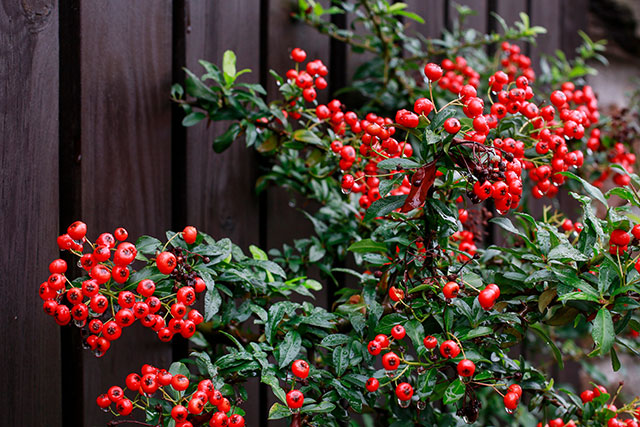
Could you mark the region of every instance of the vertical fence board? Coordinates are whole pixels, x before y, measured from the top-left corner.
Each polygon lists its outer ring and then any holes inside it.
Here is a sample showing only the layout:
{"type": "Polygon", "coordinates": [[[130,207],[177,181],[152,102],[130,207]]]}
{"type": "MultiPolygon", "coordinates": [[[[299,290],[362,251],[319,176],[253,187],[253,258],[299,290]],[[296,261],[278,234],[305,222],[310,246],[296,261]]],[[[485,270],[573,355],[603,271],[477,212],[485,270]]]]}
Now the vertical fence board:
{"type": "MultiPolygon", "coordinates": [[[[214,123],[209,127],[203,122],[187,130],[186,179],[187,222],[218,239],[226,236],[246,250],[250,244],[259,244],[259,212],[258,201],[255,191],[255,182],[257,175],[257,163],[253,148],[246,148],[243,140],[236,141],[225,153],[217,154],[212,149],[212,140],[225,131],[227,123],[214,123]]],[[[226,3],[218,2],[186,2],[186,66],[199,76],[203,70],[197,60],[202,59],[220,65],[224,51],[230,49],[236,53],[238,70],[250,68],[253,73],[240,77],[241,81],[257,83],[260,77],[259,25],[247,26],[242,37],[238,37],[236,29],[242,27],[244,22],[259,23],[260,3],[256,0],[226,3]]],[[[246,425],[258,426],[260,422],[259,405],[260,401],[259,380],[248,381],[247,388],[249,400],[240,406],[246,411],[246,425]]]]}
{"type": "Polygon", "coordinates": [[[445,9],[446,7],[445,0],[431,0],[427,1],[421,0],[409,0],[405,2],[408,4],[407,10],[414,12],[421,16],[425,21],[425,25],[412,20],[407,20],[409,26],[419,33],[428,38],[439,38],[446,26],[445,19],[445,9]]]}
{"type": "Polygon", "coordinates": [[[561,26],[562,30],[561,47],[566,54],[568,58],[572,58],[576,56],[575,48],[583,42],[578,33],[579,30],[586,31],[588,24],[588,16],[589,0],[565,0],[560,2],[562,11],[561,26]],[[575,13],[578,11],[583,11],[586,13],[575,13]]]}
{"type": "Polygon", "coordinates": [[[57,124],[58,102],[58,10],[56,1],[42,1],[4,2],[0,19],[0,48],[2,52],[0,96],[0,119],[2,123],[3,143],[0,150],[1,234],[5,239],[0,260],[0,276],[3,282],[0,292],[3,302],[0,309],[0,320],[3,324],[0,340],[3,355],[0,365],[0,379],[7,389],[2,393],[3,425],[28,426],[42,425],[61,426],[60,334],[58,325],[41,311],[42,302],[37,293],[38,286],[48,278],[48,263],[58,254],[54,241],[58,228],[58,129],[57,124]]]}
{"type": "Polygon", "coordinates": [[[536,45],[532,46],[530,54],[535,72],[540,72],[539,62],[542,54],[551,54],[561,46],[562,27],[561,20],[561,3],[556,0],[537,0],[531,2],[530,18],[532,27],[536,25],[545,27],[547,30],[547,34],[538,35],[536,45]]]}
{"type": "MultiPolygon", "coordinates": [[[[171,226],[171,140],[171,119],[168,95],[171,83],[172,9],[170,2],[131,2],[121,1],[84,1],[81,7],[82,45],[81,49],[82,89],[82,212],[93,238],[97,232],[111,231],[120,224],[129,230],[131,242],[144,233],[163,238],[162,233],[171,226]]],[[[102,359],[96,359],[88,352],[84,355],[85,393],[87,401],[114,384],[121,384],[128,373],[139,370],[142,364],[149,363],[161,367],[169,366],[171,358],[171,346],[160,342],[154,332],[135,324],[123,332],[122,336],[102,359]]],[[[85,425],[104,425],[111,417],[96,409],[85,411],[85,425]]]]}
{"type": "Polygon", "coordinates": [[[488,7],[488,0],[457,0],[455,1],[449,1],[449,17],[451,22],[449,23],[448,28],[453,28],[453,22],[458,19],[458,15],[455,6],[457,4],[471,8],[476,12],[475,15],[468,16],[465,21],[463,28],[468,29],[472,28],[482,33],[486,32],[488,28],[488,19],[487,15],[488,7]]]}
{"type": "MultiPolygon", "coordinates": [[[[527,13],[527,0],[497,0],[495,3],[495,8],[492,12],[496,13],[504,19],[507,25],[512,26],[513,23],[520,20],[519,15],[521,11],[527,13]]],[[[505,33],[500,26],[491,15],[489,17],[490,22],[495,22],[494,29],[501,33],[505,33]]]]}

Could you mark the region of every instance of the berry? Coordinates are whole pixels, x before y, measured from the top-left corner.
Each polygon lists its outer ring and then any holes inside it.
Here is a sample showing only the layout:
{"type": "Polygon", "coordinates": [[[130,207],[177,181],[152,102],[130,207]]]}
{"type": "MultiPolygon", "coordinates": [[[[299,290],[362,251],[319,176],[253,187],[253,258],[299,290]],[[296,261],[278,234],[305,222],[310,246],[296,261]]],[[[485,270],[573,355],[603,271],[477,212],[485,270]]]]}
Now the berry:
{"type": "Polygon", "coordinates": [[[486,310],[490,310],[493,306],[498,296],[492,289],[486,288],[482,290],[478,296],[478,300],[482,308],[486,310]]]}
{"type": "Polygon", "coordinates": [[[439,80],[442,76],[443,75],[443,71],[441,67],[437,64],[433,63],[427,63],[424,68],[424,72],[427,78],[431,81],[435,81],[439,80]]]}
{"type": "Polygon", "coordinates": [[[304,401],[304,397],[303,393],[298,390],[292,390],[286,394],[286,401],[289,408],[294,409],[298,409],[303,406],[304,401]]]}
{"type": "Polygon", "coordinates": [[[584,390],[580,395],[581,401],[582,399],[583,404],[585,404],[593,400],[595,396],[594,392],[591,390],[584,390]]]}
{"type": "Polygon", "coordinates": [[[414,391],[412,387],[409,383],[404,382],[399,384],[398,384],[396,388],[396,395],[399,400],[404,401],[410,400],[413,395],[414,391]]]}
{"type": "Polygon", "coordinates": [[[177,391],[183,391],[187,389],[189,385],[189,380],[186,376],[182,375],[179,374],[172,377],[171,384],[172,387],[177,391]]]}
{"type": "Polygon", "coordinates": [[[167,252],[162,252],[157,256],[156,261],[157,266],[160,272],[167,275],[171,273],[175,268],[177,264],[177,260],[174,254],[167,252]]]}
{"type": "Polygon", "coordinates": [[[197,236],[197,230],[195,227],[191,226],[186,226],[182,232],[182,236],[184,240],[187,244],[191,244],[195,243],[197,236]]]}
{"type": "Polygon", "coordinates": [[[381,353],[382,348],[378,342],[374,340],[373,340],[369,342],[367,347],[368,351],[371,355],[376,356],[381,353]]]}
{"type": "Polygon", "coordinates": [[[245,422],[244,417],[238,414],[234,414],[229,417],[229,427],[243,427],[245,426],[245,422]]]}
{"type": "Polygon", "coordinates": [[[450,118],[446,119],[443,126],[444,126],[445,131],[451,134],[455,134],[460,131],[461,127],[461,124],[459,120],[455,118],[450,118]]]}
{"type": "Polygon", "coordinates": [[[305,51],[299,48],[294,48],[291,53],[291,57],[294,61],[299,63],[304,61],[306,59],[307,55],[305,51]]]}
{"type": "Polygon", "coordinates": [[[426,348],[430,350],[435,348],[436,346],[437,348],[438,343],[436,338],[432,336],[428,336],[424,338],[423,343],[426,348]]]}
{"type": "Polygon", "coordinates": [[[406,332],[405,328],[401,325],[396,325],[392,328],[391,332],[391,336],[392,335],[394,339],[399,340],[403,339],[405,337],[406,333],[406,332]]]}
{"type": "Polygon", "coordinates": [[[180,422],[184,421],[186,420],[188,416],[188,412],[187,408],[182,405],[177,405],[172,408],[171,412],[171,416],[175,421],[180,422]]]}
{"type": "Polygon", "coordinates": [[[508,388],[508,392],[512,392],[517,394],[519,399],[521,398],[522,394],[522,389],[520,385],[516,384],[511,384],[508,388]]]}
{"type": "Polygon", "coordinates": [[[118,227],[114,232],[114,237],[119,241],[123,241],[127,239],[128,237],[128,233],[126,229],[121,227],[118,227]]]}
{"type": "Polygon", "coordinates": [[[624,230],[620,229],[616,229],[611,232],[610,238],[610,242],[618,246],[625,246],[629,244],[630,242],[630,237],[628,233],[624,230]]]}
{"type": "Polygon", "coordinates": [[[452,299],[457,297],[459,290],[459,286],[457,283],[453,282],[448,282],[443,288],[443,293],[445,297],[445,298],[452,299]]]}
{"type": "Polygon", "coordinates": [[[447,340],[442,343],[440,347],[440,352],[443,357],[448,358],[453,358],[457,357],[460,352],[460,349],[457,343],[451,340],[447,340]]]}
{"type": "Polygon", "coordinates": [[[81,221],[76,221],[69,226],[67,230],[67,234],[74,240],[78,241],[82,240],[85,236],[87,231],[87,227],[85,223],[81,221]]]}
{"type": "Polygon", "coordinates": [[[504,402],[505,408],[512,411],[516,409],[519,402],[519,397],[516,393],[512,392],[507,392],[509,393],[506,393],[503,400],[504,402]]]}
{"type": "Polygon", "coordinates": [[[460,376],[465,377],[472,377],[475,371],[475,365],[473,361],[466,359],[462,359],[457,365],[457,371],[460,376]]]}
{"type": "Polygon", "coordinates": [[[393,286],[392,285],[389,289],[389,296],[392,301],[396,302],[402,300],[404,297],[404,291],[393,286]]]}
{"type": "Polygon", "coordinates": [[[132,402],[128,399],[122,399],[116,403],[116,411],[117,411],[119,415],[125,416],[129,415],[132,411],[133,410],[133,406],[132,402]]]}
{"type": "Polygon", "coordinates": [[[373,340],[379,344],[381,348],[388,348],[389,346],[389,340],[387,335],[383,334],[378,334],[373,340]]]}
{"type": "Polygon", "coordinates": [[[379,386],[379,381],[375,378],[372,377],[367,380],[365,386],[368,392],[374,392],[378,390],[379,386]]]}
{"type": "Polygon", "coordinates": [[[292,367],[292,373],[296,376],[302,379],[304,379],[308,377],[310,368],[308,363],[304,360],[297,360],[293,362],[292,367]]]}
{"type": "Polygon", "coordinates": [[[398,368],[400,364],[400,359],[394,352],[390,352],[385,354],[382,358],[382,363],[384,368],[389,371],[398,369],[398,368]]]}

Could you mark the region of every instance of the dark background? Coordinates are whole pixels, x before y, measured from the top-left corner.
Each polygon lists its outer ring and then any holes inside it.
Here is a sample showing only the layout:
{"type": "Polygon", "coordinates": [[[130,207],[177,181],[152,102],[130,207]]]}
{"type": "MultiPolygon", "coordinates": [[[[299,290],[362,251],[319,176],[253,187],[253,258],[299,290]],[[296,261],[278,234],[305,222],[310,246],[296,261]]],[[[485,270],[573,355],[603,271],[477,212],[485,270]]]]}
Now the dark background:
{"type": "MultiPolygon", "coordinates": [[[[289,51],[297,45],[307,51],[309,59],[320,58],[328,65],[331,92],[344,85],[364,58],[290,18],[290,2],[282,0],[108,0],[12,0],[0,1],[0,84],[2,144],[1,152],[0,259],[0,375],[2,411],[0,426],[104,426],[111,417],[98,410],[94,399],[112,385],[123,385],[125,376],[147,363],[166,368],[174,358],[186,355],[184,343],[163,344],[149,331],[137,326],[127,329],[102,360],[81,349],[77,328],[60,328],[42,310],[37,288],[48,276],[48,262],[60,256],[54,239],[74,220],[81,219],[88,224],[90,238],[124,225],[133,241],[143,233],[162,237],[165,230],[193,225],[217,238],[229,237],[244,248],[253,243],[268,248],[307,234],[309,227],[295,209],[288,206],[288,195],[275,189],[259,199],[254,190],[259,158],[239,142],[221,156],[213,153],[210,142],[224,127],[199,125],[185,130],[180,124],[183,115],[169,100],[170,85],[183,79],[183,65],[201,74],[200,57],[219,64],[226,48],[237,52],[239,69],[247,67],[254,71],[245,80],[264,84],[272,98],[277,88],[267,77],[269,68],[283,73],[290,66],[289,51]]],[[[498,27],[488,12],[496,11],[511,24],[522,10],[531,16],[532,24],[549,28],[536,45],[525,47],[534,60],[558,48],[572,53],[579,40],[576,31],[588,25],[589,0],[460,0],[479,11],[467,24],[484,32],[498,27]]],[[[409,0],[410,9],[425,17],[427,24],[410,24],[426,36],[438,36],[456,16],[452,0],[409,0]]],[[[246,405],[248,426],[266,426],[267,391],[252,383],[246,405]]],[[[336,22],[344,26],[348,18],[336,16],[336,22]]],[[[326,293],[317,300],[326,304],[326,293]]]]}

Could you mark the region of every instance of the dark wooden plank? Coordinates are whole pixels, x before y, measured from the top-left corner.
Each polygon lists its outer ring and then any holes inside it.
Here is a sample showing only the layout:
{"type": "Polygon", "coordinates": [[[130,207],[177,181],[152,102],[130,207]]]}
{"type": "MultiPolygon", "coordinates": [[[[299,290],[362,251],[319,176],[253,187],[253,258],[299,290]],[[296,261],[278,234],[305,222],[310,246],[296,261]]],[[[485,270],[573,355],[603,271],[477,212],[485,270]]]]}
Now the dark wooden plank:
{"type": "MultiPolygon", "coordinates": [[[[90,237],[95,238],[98,232],[110,231],[121,225],[127,228],[133,241],[143,233],[163,237],[163,232],[171,226],[171,108],[168,97],[172,79],[171,51],[172,47],[172,6],[170,2],[141,1],[133,2],[122,0],[106,2],[94,0],[83,2],[81,7],[82,113],[82,215],[88,225],[90,237]]],[[[112,384],[122,384],[127,374],[139,370],[144,362],[166,368],[171,362],[171,346],[160,342],[153,332],[137,324],[128,329],[103,358],[97,359],[85,352],[83,365],[86,407],[84,426],[105,425],[111,416],[103,413],[91,403],[112,384]]]]}
{"type": "Polygon", "coordinates": [[[487,32],[488,28],[488,0],[458,0],[454,1],[449,1],[449,10],[448,14],[450,21],[448,28],[453,28],[453,23],[459,18],[455,6],[457,4],[471,8],[476,12],[475,15],[468,16],[465,21],[463,28],[467,29],[472,28],[483,33],[487,32]]]}
{"type": "MultiPolygon", "coordinates": [[[[520,21],[519,14],[522,12],[527,13],[527,0],[495,0],[494,7],[492,11],[496,13],[504,19],[507,25],[512,26],[516,21],[520,21]]],[[[504,34],[504,32],[501,27],[496,21],[492,29],[504,34]]],[[[490,17],[490,22],[495,20],[491,15],[490,17]]]]}
{"type": "Polygon", "coordinates": [[[409,0],[405,2],[408,4],[407,10],[414,12],[421,16],[425,21],[425,25],[412,20],[406,20],[409,27],[409,33],[413,30],[429,38],[439,38],[441,35],[443,30],[446,26],[445,19],[445,11],[446,7],[445,0],[431,0],[427,1],[421,0],[409,0]]]}
{"type": "Polygon", "coordinates": [[[561,7],[562,17],[561,21],[562,35],[561,47],[566,53],[568,58],[572,58],[576,56],[575,49],[583,42],[578,33],[578,30],[587,31],[588,22],[589,0],[565,0],[561,2],[561,7]]]}
{"type": "MultiPolygon", "coordinates": [[[[227,123],[216,123],[207,128],[205,122],[188,129],[186,133],[186,221],[216,238],[228,237],[247,251],[249,244],[259,245],[259,207],[255,189],[257,174],[257,161],[253,148],[246,148],[243,141],[238,141],[222,154],[215,154],[211,145],[214,138],[225,130],[227,123]]],[[[258,83],[260,78],[260,25],[243,26],[243,22],[259,23],[260,17],[259,1],[242,2],[187,2],[186,15],[186,66],[198,74],[202,71],[199,58],[221,65],[224,50],[231,49],[237,54],[237,69],[251,68],[252,73],[241,77],[242,81],[258,83]],[[238,28],[243,30],[243,37],[238,37],[238,28]]],[[[246,384],[249,400],[240,406],[246,411],[246,425],[258,426],[260,422],[260,387],[258,379],[252,379],[246,384]]]]}
{"type": "Polygon", "coordinates": [[[543,54],[553,54],[553,52],[561,47],[561,40],[563,29],[561,22],[561,2],[554,0],[537,0],[531,2],[530,17],[531,21],[531,25],[543,26],[547,29],[547,33],[538,36],[536,45],[532,45],[530,53],[535,72],[539,72],[540,68],[539,63],[540,59],[543,54]]]}
{"type": "Polygon", "coordinates": [[[15,426],[62,425],[61,416],[60,341],[59,327],[42,310],[42,300],[38,297],[37,288],[48,276],[48,263],[59,255],[55,243],[58,230],[58,11],[55,1],[3,2],[0,18],[0,44],[2,51],[0,97],[3,101],[0,107],[3,141],[0,151],[0,233],[4,238],[0,268],[3,284],[0,288],[3,303],[0,307],[0,320],[3,326],[0,333],[0,382],[6,386],[0,401],[5,409],[2,424],[15,426]]]}

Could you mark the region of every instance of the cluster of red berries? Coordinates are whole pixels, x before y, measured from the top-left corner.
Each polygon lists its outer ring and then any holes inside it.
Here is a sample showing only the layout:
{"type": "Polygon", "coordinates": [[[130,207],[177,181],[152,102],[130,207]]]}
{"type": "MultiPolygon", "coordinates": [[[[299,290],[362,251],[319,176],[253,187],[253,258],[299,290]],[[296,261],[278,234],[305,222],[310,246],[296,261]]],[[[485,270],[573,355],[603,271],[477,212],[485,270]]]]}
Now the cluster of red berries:
{"type": "MultiPolygon", "coordinates": [[[[601,395],[602,394],[608,394],[607,389],[601,385],[597,385],[591,390],[584,390],[580,395],[581,400],[585,405],[601,395]]],[[[624,420],[618,419],[617,414],[608,420],[607,427],[638,427],[639,425],[638,421],[633,419],[628,419],[624,420]]],[[[619,410],[614,404],[606,404],[605,407],[615,413],[619,410]]],[[[640,408],[638,408],[634,414],[637,419],[640,419],[640,408]]]]}
{"type": "MultiPolygon", "coordinates": [[[[142,325],[154,329],[162,341],[169,341],[177,332],[187,339],[195,333],[196,326],[204,320],[198,310],[187,308],[196,302],[196,294],[206,289],[205,281],[195,276],[190,284],[180,287],[176,284],[175,301],[170,304],[154,295],[157,284],[147,278],[137,283],[136,292],[118,289],[129,279],[131,271],[130,265],[135,259],[138,252],[134,244],[125,241],[129,235],[124,228],[117,228],[114,233],[102,233],[93,244],[86,239],[87,225],[80,221],[76,221],[68,227],[67,233],[57,237],[60,250],[67,250],[79,257],[79,265],[89,274],[89,278],[76,285],[66,278],[67,264],[63,259],[56,259],[49,265],[50,275],[47,281],[40,285],[39,294],[44,301],[44,312],[53,316],[58,325],[67,325],[73,320],[75,325],[81,328],[87,326],[89,334],[84,343],[100,358],[110,348],[111,342],[120,338],[123,328],[130,326],[138,319],[142,325]],[[172,317],[166,324],[165,318],[164,311],[172,317]],[[82,253],[88,247],[90,252],[82,253]]],[[[166,251],[158,254],[155,261],[158,269],[162,274],[171,275],[184,260],[182,256],[176,257],[173,252],[166,251]]],[[[197,230],[189,225],[180,234],[187,244],[193,244],[197,237],[197,230]]]]}
{"type": "MultiPolygon", "coordinates": [[[[164,391],[169,387],[177,392],[184,393],[190,388],[190,381],[187,376],[180,374],[174,375],[164,369],[158,369],[150,365],[144,365],[139,374],[134,372],[128,375],[125,380],[126,388],[124,389],[118,386],[113,386],[105,393],[98,396],[96,401],[98,406],[105,411],[109,410],[111,404],[115,404],[116,413],[122,416],[128,416],[135,407],[145,409],[149,401],[145,397],[154,396],[159,389],[167,400],[172,395],[164,391]],[[130,399],[125,396],[126,389],[136,394],[134,398],[130,399]]],[[[210,427],[242,427],[246,424],[244,418],[238,414],[230,414],[232,408],[229,399],[225,398],[214,386],[210,379],[204,379],[197,384],[192,393],[188,393],[177,400],[169,401],[173,406],[169,414],[175,422],[176,427],[193,427],[190,418],[201,416],[209,420],[210,427]]]]}
{"type": "MultiPolygon", "coordinates": [[[[302,407],[304,403],[304,395],[301,391],[296,389],[292,389],[287,393],[286,397],[286,401],[289,408],[293,410],[296,410],[302,407]]],[[[292,373],[298,378],[304,380],[309,376],[310,366],[306,360],[298,359],[292,363],[292,373]]]]}
{"type": "MultiPolygon", "coordinates": [[[[298,65],[305,61],[307,56],[306,52],[299,48],[294,48],[291,53],[291,57],[297,64],[295,69],[289,69],[286,74],[287,78],[295,83],[302,91],[302,96],[305,101],[312,102],[316,99],[317,95],[316,89],[321,90],[328,88],[328,84],[325,78],[328,74],[328,69],[319,58],[307,63],[304,70],[298,70],[298,65]]],[[[300,112],[294,111],[291,116],[296,120],[301,117],[300,112]]],[[[289,105],[296,105],[295,100],[289,105]]]]}
{"type": "Polygon", "coordinates": [[[471,67],[463,57],[457,56],[455,62],[447,58],[443,59],[439,67],[436,63],[430,63],[424,68],[425,75],[430,82],[437,82],[439,87],[450,92],[455,95],[459,94],[464,86],[468,85],[474,88],[478,88],[480,81],[480,74],[471,67]]]}
{"type": "Polygon", "coordinates": [[[522,389],[520,385],[516,384],[512,384],[508,387],[507,392],[504,396],[503,401],[506,409],[508,413],[513,413],[517,407],[522,396],[522,389]]]}
{"type": "Polygon", "coordinates": [[[560,227],[561,227],[563,231],[567,232],[571,232],[576,231],[574,232],[580,233],[583,229],[584,227],[582,223],[578,222],[574,222],[567,218],[561,223],[560,227]]]}
{"type": "MultiPolygon", "coordinates": [[[[535,81],[535,73],[531,66],[532,62],[530,58],[522,52],[518,45],[503,42],[501,45],[503,56],[501,60],[501,64],[507,77],[507,82],[513,82],[519,74],[525,77],[530,81],[535,81]]],[[[501,90],[503,84],[502,79],[494,78],[492,81],[490,77],[489,82],[493,91],[497,92],[501,90]]]]}
{"type": "MultiPolygon", "coordinates": [[[[622,165],[629,174],[634,173],[634,166],[636,159],[635,154],[628,151],[627,147],[621,143],[615,143],[608,156],[610,163],[616,163],[622,165]]],[[[613,172],[613,182],[619,186],[627,186],[630,182],[630,176],[623,173],[613,172]]],[[[600,188],[604,182],[609,176],[612,173],[610,168],[608,168],[592,184],[600,188]]]]}
{"type": "MultiPolygon", "coordinates": [[[[458,246],[459,250],[473,256],[477,253],[477,247],[475,244],[475,236],[471,231],[467,230],[462,230],[454,233],[450,238],[453,242],[460,242],[458,246]]],[[[459,218],[463,226],[468,217],[468,213],[464,208],[459,211],[459,218]]],[[[469,260],[469,256],[462,254],[458,254],[457,259],[460,262],[465,262],[469,260]]]]}
{"type": "MultiPolygon", "coordinates": [[[[631,237],[627,230],[621,229],[615,229],[610,233],[609,244],[609,250],[610,254],[615,255],[617,254],[622,255],[628,251],[628,246],[631,242],[631,237]]],[[[640,238],[640,224],[635,224],[631,231],[631,234],[637,242],[640,238]]],[[[640,273],[640,262],[636,264],[636,268],[640,273]]]]}

